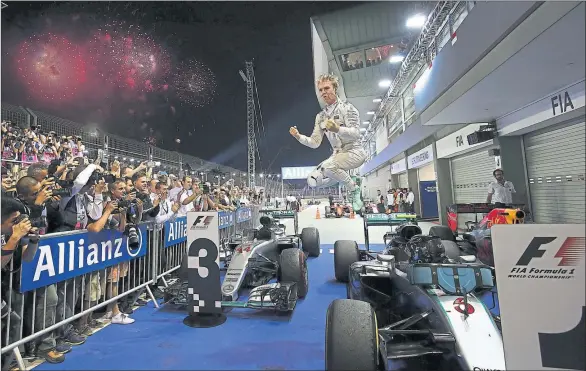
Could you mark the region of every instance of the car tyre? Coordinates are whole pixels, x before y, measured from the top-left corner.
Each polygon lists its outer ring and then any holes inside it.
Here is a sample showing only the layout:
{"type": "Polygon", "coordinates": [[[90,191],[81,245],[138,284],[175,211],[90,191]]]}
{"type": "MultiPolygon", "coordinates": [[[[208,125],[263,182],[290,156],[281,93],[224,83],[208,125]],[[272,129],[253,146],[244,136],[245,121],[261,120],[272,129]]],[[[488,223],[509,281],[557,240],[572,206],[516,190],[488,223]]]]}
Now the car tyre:
{"type": "Polygon", "coordinates": [[[351,240],[340,240],[335,242],[334,247],[334,261],[335,277],[337,281],[346,283],[349,282],[349,271],[351,264],[360,260],[360,255],[357,243],[351,240]]]}
{"type": "Polygon", "coordinates": [[[433,236],[440,237],[441,240],[451,241],[456,242],[456,238],[454,234],[450,228],[446,226],[440,225],[436,226],[434,226],[430,227],[429,232],[429,236],[433,236]]]}
{"type": "Polygon", "coordinates": [[[305,254],[300,249],[292,248],[283,250],[280,256],[280,265],[279,282],[293,282],[297,284],[297,294],[299,298],[304,298],[307,294],[309,286],[307,264],[305,254]]]}
{"type": "Polygon", "coordinates": [[[319,229],[312,227],[302,228],[301,237],[302,249],[307,253],[309,257],[320,257],[320,242],[319,229]]]}
{"type": "Polygon", "coordinates": [[[326,321],[325,370],[377,370],[379,357],[376,315],[370,304],[362,301],[343,299],[335,299],[328,308],[326,321]]]}

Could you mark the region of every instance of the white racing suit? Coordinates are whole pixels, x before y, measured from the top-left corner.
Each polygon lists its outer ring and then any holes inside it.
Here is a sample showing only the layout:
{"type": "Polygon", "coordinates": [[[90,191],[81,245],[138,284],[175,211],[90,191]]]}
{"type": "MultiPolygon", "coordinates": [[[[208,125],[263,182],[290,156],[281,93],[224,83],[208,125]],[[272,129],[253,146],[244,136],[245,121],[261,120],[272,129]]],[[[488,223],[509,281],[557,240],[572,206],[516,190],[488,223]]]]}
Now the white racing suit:
{"type": "Polygon", "coordinates": [[[333,154],[327,159],[318,165],[317,169],[322,171],[324,175],[324,183],[319,187],[328,187],[340,182],[345,185],[348,190],[353,191],[353,184],[349,171],[359,168],[365,161],[367,156],[360,143],[359,113],[357,109],[350,103],[338,100],[336,103],[326,107],[316,116],[314,129],[311,136],[300,135],[298,141],[305,146],[312,148],[318,148],[322,142],[324,134],[328,139],[333,149],[333,154]],[[340,126],[339,133],[328,132],[325,128],[325,124],[328,119],[335,121],[340,126]]]}

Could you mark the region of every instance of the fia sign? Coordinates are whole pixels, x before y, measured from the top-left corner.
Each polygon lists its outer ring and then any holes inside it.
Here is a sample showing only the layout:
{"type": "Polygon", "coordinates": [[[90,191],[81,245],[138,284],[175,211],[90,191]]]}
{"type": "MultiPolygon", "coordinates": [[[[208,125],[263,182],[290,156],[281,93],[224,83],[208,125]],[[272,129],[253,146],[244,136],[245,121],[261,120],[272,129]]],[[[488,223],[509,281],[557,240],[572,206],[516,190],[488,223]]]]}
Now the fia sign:
{"type": "Polygon", "coordinates": [[[406,159],[404,158],[400,160],[391,164],[391,174],[397,174],[405,172],[407,169],[406,159]]]}
{"type": "Polygon", "coordinates": [[[574,105],[570,96],[568,92],[565,91],[562,98],[562,94],[555,95],[551,97],[551,101],[553,116],[555,116],[558,114],[562,114],[570,110],[574,110],[574,105]]]}

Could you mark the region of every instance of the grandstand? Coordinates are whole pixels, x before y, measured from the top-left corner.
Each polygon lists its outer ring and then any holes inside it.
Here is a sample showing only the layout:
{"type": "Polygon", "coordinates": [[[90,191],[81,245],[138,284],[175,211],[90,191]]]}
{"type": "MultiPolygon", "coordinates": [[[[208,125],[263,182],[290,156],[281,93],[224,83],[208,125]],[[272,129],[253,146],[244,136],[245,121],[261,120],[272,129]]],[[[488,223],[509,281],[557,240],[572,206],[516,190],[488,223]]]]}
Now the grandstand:
{"type": "MultiPolygon", "coordinates": [[[[151,161],[160,162],[160,169],[172,173],[177,173],[183,169],[190,168],[192,174],[199,175],[205,179],[212,182],[216,180],[233,178],[236,183],[243,184],[247,183],[247,174],[241,170],[207,161],[193,156],[163,149],[135,140],[121,137],[103,132],[94,128],[87,127],[75,122],[25,107],[1,102],[1,120],[8,121],[22,128],[40,125],[44,132],[53,131],[59,135],[80,135],[86,148],[89,152],[90,157],[94,157],[98,149],[103,149],[112,157],[116,157],[122,161],[137,164],[143,161],[151,161]]],[[[288,188],[287,184],[265,178],[262,182],[265,188],[280,192],[282,188],[288,188]]],[[[260,177],[257,173],[257,185],[260,177]]]]}

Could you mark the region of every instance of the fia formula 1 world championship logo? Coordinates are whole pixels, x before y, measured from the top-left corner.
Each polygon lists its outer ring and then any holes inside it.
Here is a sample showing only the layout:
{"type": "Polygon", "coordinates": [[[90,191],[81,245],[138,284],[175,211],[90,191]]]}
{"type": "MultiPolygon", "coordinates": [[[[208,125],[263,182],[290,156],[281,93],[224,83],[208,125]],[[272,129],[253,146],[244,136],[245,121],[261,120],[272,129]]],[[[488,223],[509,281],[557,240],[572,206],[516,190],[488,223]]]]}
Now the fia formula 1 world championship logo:
{"type": "Polygon", "coordinates": [[[190,229],[192,230],[203,229],[207,229],[209,226],[214,217],[215,216],[198,216],[194,222],[190,229]]]}
{"type": "Polygon", "coordinates": [[[548,250],[548,246],[558,239],[558,237],[534,237],[510,272],[508,278],[522,278],[539,279],[543,278],[550,279],[569,279],[574,277],[575,273],[575,267],[579,265],[586,253],[586,238],[582,237],[567,237],[553,256],[548,258],[544,256],[548,250]],[[538,259],[549,260],[547,268],[538,267],[533,267],[532,263],[538,259]]]}

